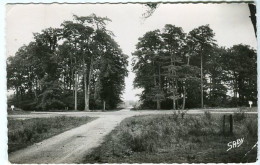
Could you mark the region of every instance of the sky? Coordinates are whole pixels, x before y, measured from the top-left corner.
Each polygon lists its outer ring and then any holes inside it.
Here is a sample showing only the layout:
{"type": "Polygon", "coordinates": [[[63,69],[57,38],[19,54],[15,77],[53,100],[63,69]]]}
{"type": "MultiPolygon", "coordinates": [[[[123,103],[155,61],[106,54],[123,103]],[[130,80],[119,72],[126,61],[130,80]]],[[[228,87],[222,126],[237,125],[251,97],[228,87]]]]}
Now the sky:
{"type": "Polygon", "coordinates": [[[125,100],[137,100],[140,98],[135,94],[139,94],[142,90],[133,88],[133,82],[135,75],[130,71],[132,70],[131,63],[132,56],[131,55],[135,50],[135,46],[138,42],[138,38],[143,36],[146,32],[157,29],[162,29],[165,24],[172,24],[179,27],[182,27],[184,32],[186,33],[199,26],[209,24],[215,33],[215,38],[219,46],[231,47],[236,44],[246,44],[256,49],[257,47],[257,42],[254,33],[253,27],[249,17],[250,13],[247,4],[243,3],[239,4],[160,4],[151,17],[144,20],[141,15],[148,9],[144,5],[138,4],[24,4],[6,5],[6,56],[13,56],[18,49],[23,45],[28,43],[33,40],[33,33],[38,32],[49,27],[59,27],[62,22],[66,20],[72,20],[73,13],[79,16],[87,16],[94,13],[98,16],[107,17],[113,21],[107,24],[107,28],[115,34],[115,40],[120,46],[124,53],[129,56],[129,64],[128,68],[129,72],[129,76],[125,79],[126,83],[126,88],[122,97],[125,100]]]}

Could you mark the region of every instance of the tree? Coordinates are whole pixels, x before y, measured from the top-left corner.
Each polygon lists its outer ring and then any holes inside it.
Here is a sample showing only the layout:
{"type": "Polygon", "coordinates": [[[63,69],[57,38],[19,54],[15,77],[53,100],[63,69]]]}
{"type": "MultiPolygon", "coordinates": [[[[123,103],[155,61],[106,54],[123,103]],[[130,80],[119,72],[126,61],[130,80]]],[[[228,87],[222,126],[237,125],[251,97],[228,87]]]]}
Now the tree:
{"type": "Polygon", "coordinates": [[[74,110],[78,110],[78,90],[79,74],[81,74],[78,62],[79,60],[78,54],[78,50],[74,45],[67,41],[66,41],[59,45],[57,53],[58,57],[60,72],[60,78],[62,82],[62,87],[64,95],[63,96],[66,103],[66,107],[71,108],[74,106],[74,110]],[[74,104],[72,104],[73,99],[74,97],[74,104]]]}
{"type": "MultiPolygon", "coordinates": [[[[188,35],[189,39],[192,40],[194,50],[200,57],[201,78],[201,108],[204,108],[204,104],[203,102],[204,98],[203,93],[204,95],[203,82],[204,77],[203,70],[203,65],[207,59],[212,49],[212,48],[215,44],[214,35],[215,35],[213,31],[209,26],[210,25],[203,25],[190,31],[188,35]]],[[[199,65],[195,63],[195,65],[196,65],[198,66],[199,65]]],[[[197,60],[192,60],[195,61],[197,60]]]]}
{"type": "Polygon", "coordinates": [[[244,105],[248,105],[248,100],[253,101],[254,105],[257,105],[257,55],[255,50],[246,45],[238,44],[240,45],[235,45],[226,51],[229,51],[224,55],[222,60],[223,62],[223,70],[225,71],[225,75],[226,75],[225,79],[229,88],[233,91],[234,97],[238,102],[235,104],[240,106],[244,105]]]}
{"type": "Polygon", "coordinates": [[[139,38],[139,41],[136,47],[137,50],[132,54],[135,58],[132,65],[133,65],[133,70],[135,74],[136,72],[136,77],[134,81],[134,85],[135,87],[144,88],[145,96],[148,100],[156,101],[156,105],[157,109],[161,108],[160,102],[164,97],[161,87],[161,75],[160,52],[162,45],[162,41],[161,37],[160,32],[159,30],[155,30],[153,31],[147,32],[143,37],[139,38]]]}
{"type": "Polygon", "coordinates": [[[214,47],[212,52],[209,56],[207,61],[205,63],[205,74],[207,78],[207,82],[206,84],[208,91],[208,96],[207,103],[208,105],[213,107],[220,106],[225,106],[225,105],[227,101],[227,88],[225,80],[225,76],[223,68],[223,59],[226,54],[226,49],[224,48],[214,47]]]}
{"type": "Polygon", "coordinates": [[[182,64],[181,52],[182,48],[184,45],[184,41],[185,35],[182,29],[182,28],[167,24],[164,28],[162,35],[164,48],[163,47],[164,52],[164,56],[160,58],[164,59],[163,67],[165,70],[165,75],[171,82],[171,89],[173,104],[173,108],[175,111],[176,107],[176,100],[179,98],[178,93],[178,85],[179,73],[178,73],[182,68],[181,64],[182,64]]]}
{"type": "Polygon", "coordinates": [[[137,50],[133,53],[134,57],[133,64],[133,70],[136,74],[134,82],[135,87],[143,88],[144,89],[141,95],[141,99],[143,102],[142,106],[152,108],[153,106],[152,101],[155,101],[157,109],[161,109],[161,102],[164,108],[168,108],[172,105],[172,109],[177,109],[179,106],[178,99],[183,98],[182,108],[185,108],[186,88],[187,84],[191,78],[194,82],[196,80],[197,72],[197,67],[189,65],[190,57],[185,55],[191,54],[190,50],[185,41],[185,33],[183,33],[182,28],[171,25],[166,25],[162,31],[157,30],[148,32],[140,39],[137,45],[137,50]],[[171,105],[169,102],[170,98],[172,100],[171,105]],[[188,65],[184,64],[187,61],[188,65]]]}
{"type": "Polygon", "coordinates": [[[159,3],[148,3],[144,5],[147,7],[146,12],[142,14],[142,16],[144,20],[150,17],[151,15],[152,17],[152,15],[159,6],[159,3]]]}
{"type": "MultiPolygon", "coordinates": [[[[72,43],[79,52],[78,53],[81,59],[82,63],[82,71],[84,84],[85,102],[85,111],[89,111],[90,88],[90,85],[93,73],[94,64],[102,53],[103,53],[101,49],[102,49],[103,45],[100,45],[100,41],[96,41],[102,39],[103,35],[107,33],[107,31],[105,27],[106,23],[106,21],[111,21],[107,18],[98,17],[94,14],[91,15],[86,17],[79,17],[75,15],[74,16],[74,22],[69,21],[65,21],[62,26],[64,27],[64,35],[67,40],[72,43]]],[[[75,92],[75,97],[76,95],[76,90],[75,92]]],[[[75,83],[77,83],[76,80],[75,83]]]]}
{"type": "Polygon", "coordinates": [[[106,106],[107,104],[110,109],[116,108],[117,104],[121,102],[121,98],[120,97],[125,86],[124,85],[124,79],[128,74],[127,67],[128,63],[127,58],[128,60],[128,56],[122,53],[122,51],[119,47],[119,46],[113,39],[110,35],[106,34],[102,34],[102,40],[98,40],[103,46],[103,50],[101,51],[105,52],[101,54],[100,59],[97,65],[94,69],[98,74],[98,82],[96,88],[98,88],[98,90],[99,96],[103,103],[103,110],[106,110],[106,106]]]}
{"type": "Polygon", "coordinates": [[[41,93],[50,88],[49,84],[53,82],[58,80],[59,73],[58,68],[56,54],[55,54],[59,37],[59,29],[48,28],[39,33],[34,34],[34,41],[29,43],[30,44],[19,49],[15,56],[8,59],[8,64],[7,68],[8,76],[7,82],[9,83],[8,88],[15,88],[17,101],[18,106],[23,107],[30,107],[30,105],[38,104],[38,101],[41,101],[40,97],[42,97],[41,93]],[[35,101],[32,103],[28,101],[31,99],[35,101]]]}
{"type": "Polygon", "coordinates": [[[71,109],[82,109],[89,110],[91,105],[92,108],[98,108],[101,104],[97,99],[102,98],[103,102],[107,102],[108,108],[116,108],[117,104],[121,101],[121,95],[124,88],[124,77],[127,76],[127,55],[123,54],[118,44],[114,41],[112,32],[106,29],[106,22],[111,20],[107,18],[99,17],[94,14],[84,17],[74,16],[74,21],[65,21],[60,28],[48,28],[39,33],[34,33],[34,40],[28,45],[21,47],[15,56],[8,58],[7,65],[7,75],[8,89],[13,89],[16,91],[15,105],[24,109],[36,109],[47,110],[68,107],[71,109]],[[84,108],[80,105],[82,98],[84,99],[84,108]]]}

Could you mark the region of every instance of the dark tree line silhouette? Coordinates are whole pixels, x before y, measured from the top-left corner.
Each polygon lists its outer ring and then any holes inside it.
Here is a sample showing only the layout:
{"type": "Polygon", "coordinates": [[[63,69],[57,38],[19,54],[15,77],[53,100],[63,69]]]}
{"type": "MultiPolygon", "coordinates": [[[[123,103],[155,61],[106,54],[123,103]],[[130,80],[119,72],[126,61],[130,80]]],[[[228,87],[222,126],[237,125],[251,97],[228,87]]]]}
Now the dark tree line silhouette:
{"type": "Polygon", "coordinates": [[[161,30],[156,30],[148,32],[141,38],[136,46],[136,50],[133,54],[134,58],[132,63],[134,71],[136,75],[134,82],[135,87],[144,89],[140,96],[142,103],[140,109],[179,109],[203,107],[227,107],[248,106],[248,101],[253,101],[254,105],[257,106],[257,56],[256,51],[249,46],[241,44],[232,46],[231,48],[219,47],[214,40],[214,32],[207,24],[194,29],[187,34],[184,33],[181,27],[177,27],[173,25],[168,24],[161,30]]]}
{"type": "Polygon", "coordinates": [[[8,89],[13,89],[16,94],[7,102],[25,110],[40,110],[63,109],[78,109],[82,110],[99,109],[114,109],[121,101],[121,95],[124,89],[124,80],[128,73],[127,69],[128,61],[128,56],[123,54],[118,44],[114,41],[112,32],[106,29],[106,22],[111,21],[107,18],[102,18],[94,14],[84,17],[79,17],[75,15],[73,21],[64,21],[59,28],[48,28],[39,33],[34,33],[34,40],[27,45],[22,46],[15,55],[8,58],[7,63],[7,81],[8,89]]]}

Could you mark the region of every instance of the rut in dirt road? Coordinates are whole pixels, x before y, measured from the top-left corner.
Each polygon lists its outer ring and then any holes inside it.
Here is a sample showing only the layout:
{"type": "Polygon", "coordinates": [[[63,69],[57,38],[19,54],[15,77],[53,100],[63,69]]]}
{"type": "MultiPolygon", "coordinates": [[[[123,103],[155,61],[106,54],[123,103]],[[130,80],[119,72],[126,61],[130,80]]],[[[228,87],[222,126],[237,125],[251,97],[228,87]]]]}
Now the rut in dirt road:
{"type": "Polygon", "coordinates": [[[106,115],[99,118],[89,123],[85,124],[81,126],[65,132],[58,135],[35,144],[26,148],[9,154],[9,161],[12,163],[33,163],[37,164],[46,163],[81,163],[85,156],[94,148],[101,144],[104,136],[111,132],[121,121],[127,117],[129,117],[132,115],[106,115]]]}

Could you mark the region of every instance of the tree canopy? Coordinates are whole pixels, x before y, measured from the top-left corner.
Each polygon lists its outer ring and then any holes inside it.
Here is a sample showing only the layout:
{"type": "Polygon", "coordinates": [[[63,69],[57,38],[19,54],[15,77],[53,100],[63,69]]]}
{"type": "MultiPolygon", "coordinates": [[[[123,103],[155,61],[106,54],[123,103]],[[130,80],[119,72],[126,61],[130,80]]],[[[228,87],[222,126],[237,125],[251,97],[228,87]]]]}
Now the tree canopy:
{"type": "Polygon", "coordinates": [[[200,26],[192,30],[187,34],[183,32],[182,28],[167,24],[162,30],[157,29],[146,33],[140,38],[136,46],[136,50],[133,54],[134,57],[132,63],[133,67],[133,71],[136,75],[134,82],[135,88],[142,88],[143,92],[140,96],[142,103],[140,108],[161,109],[180,109],[201,107],[223,107],[246,106],[249,100],[254,102],[254,105],[257,105],[257,78],[256,51],[248,46],[240,44],[229,48],[219,47],[215,42],[213,30],[207,25],[200,26]]]}
{"type": "Polygon", "coordinates": [[[74,15],[73,21],[64,21],[59,28],[48,28],[39,33],[34,33],[34,40],[27,45],[22,46],[15,55],[8,58],[7,63],[7,79],[8,89],[15,90],[15,96],[8,102],[26,110],[40,110],[63,109],[79,109],[83,110],[96,109],[114,109],[121,101],[121,95],[124,89],[124,80],[128,73],[127,69],[128,61],[128,56],[124,54],[113,38],[113,33],[106,29],[106,23],[111,20],[107,18],[99,17],[94,14],[87,16],[78,16],[74,15]]]}

